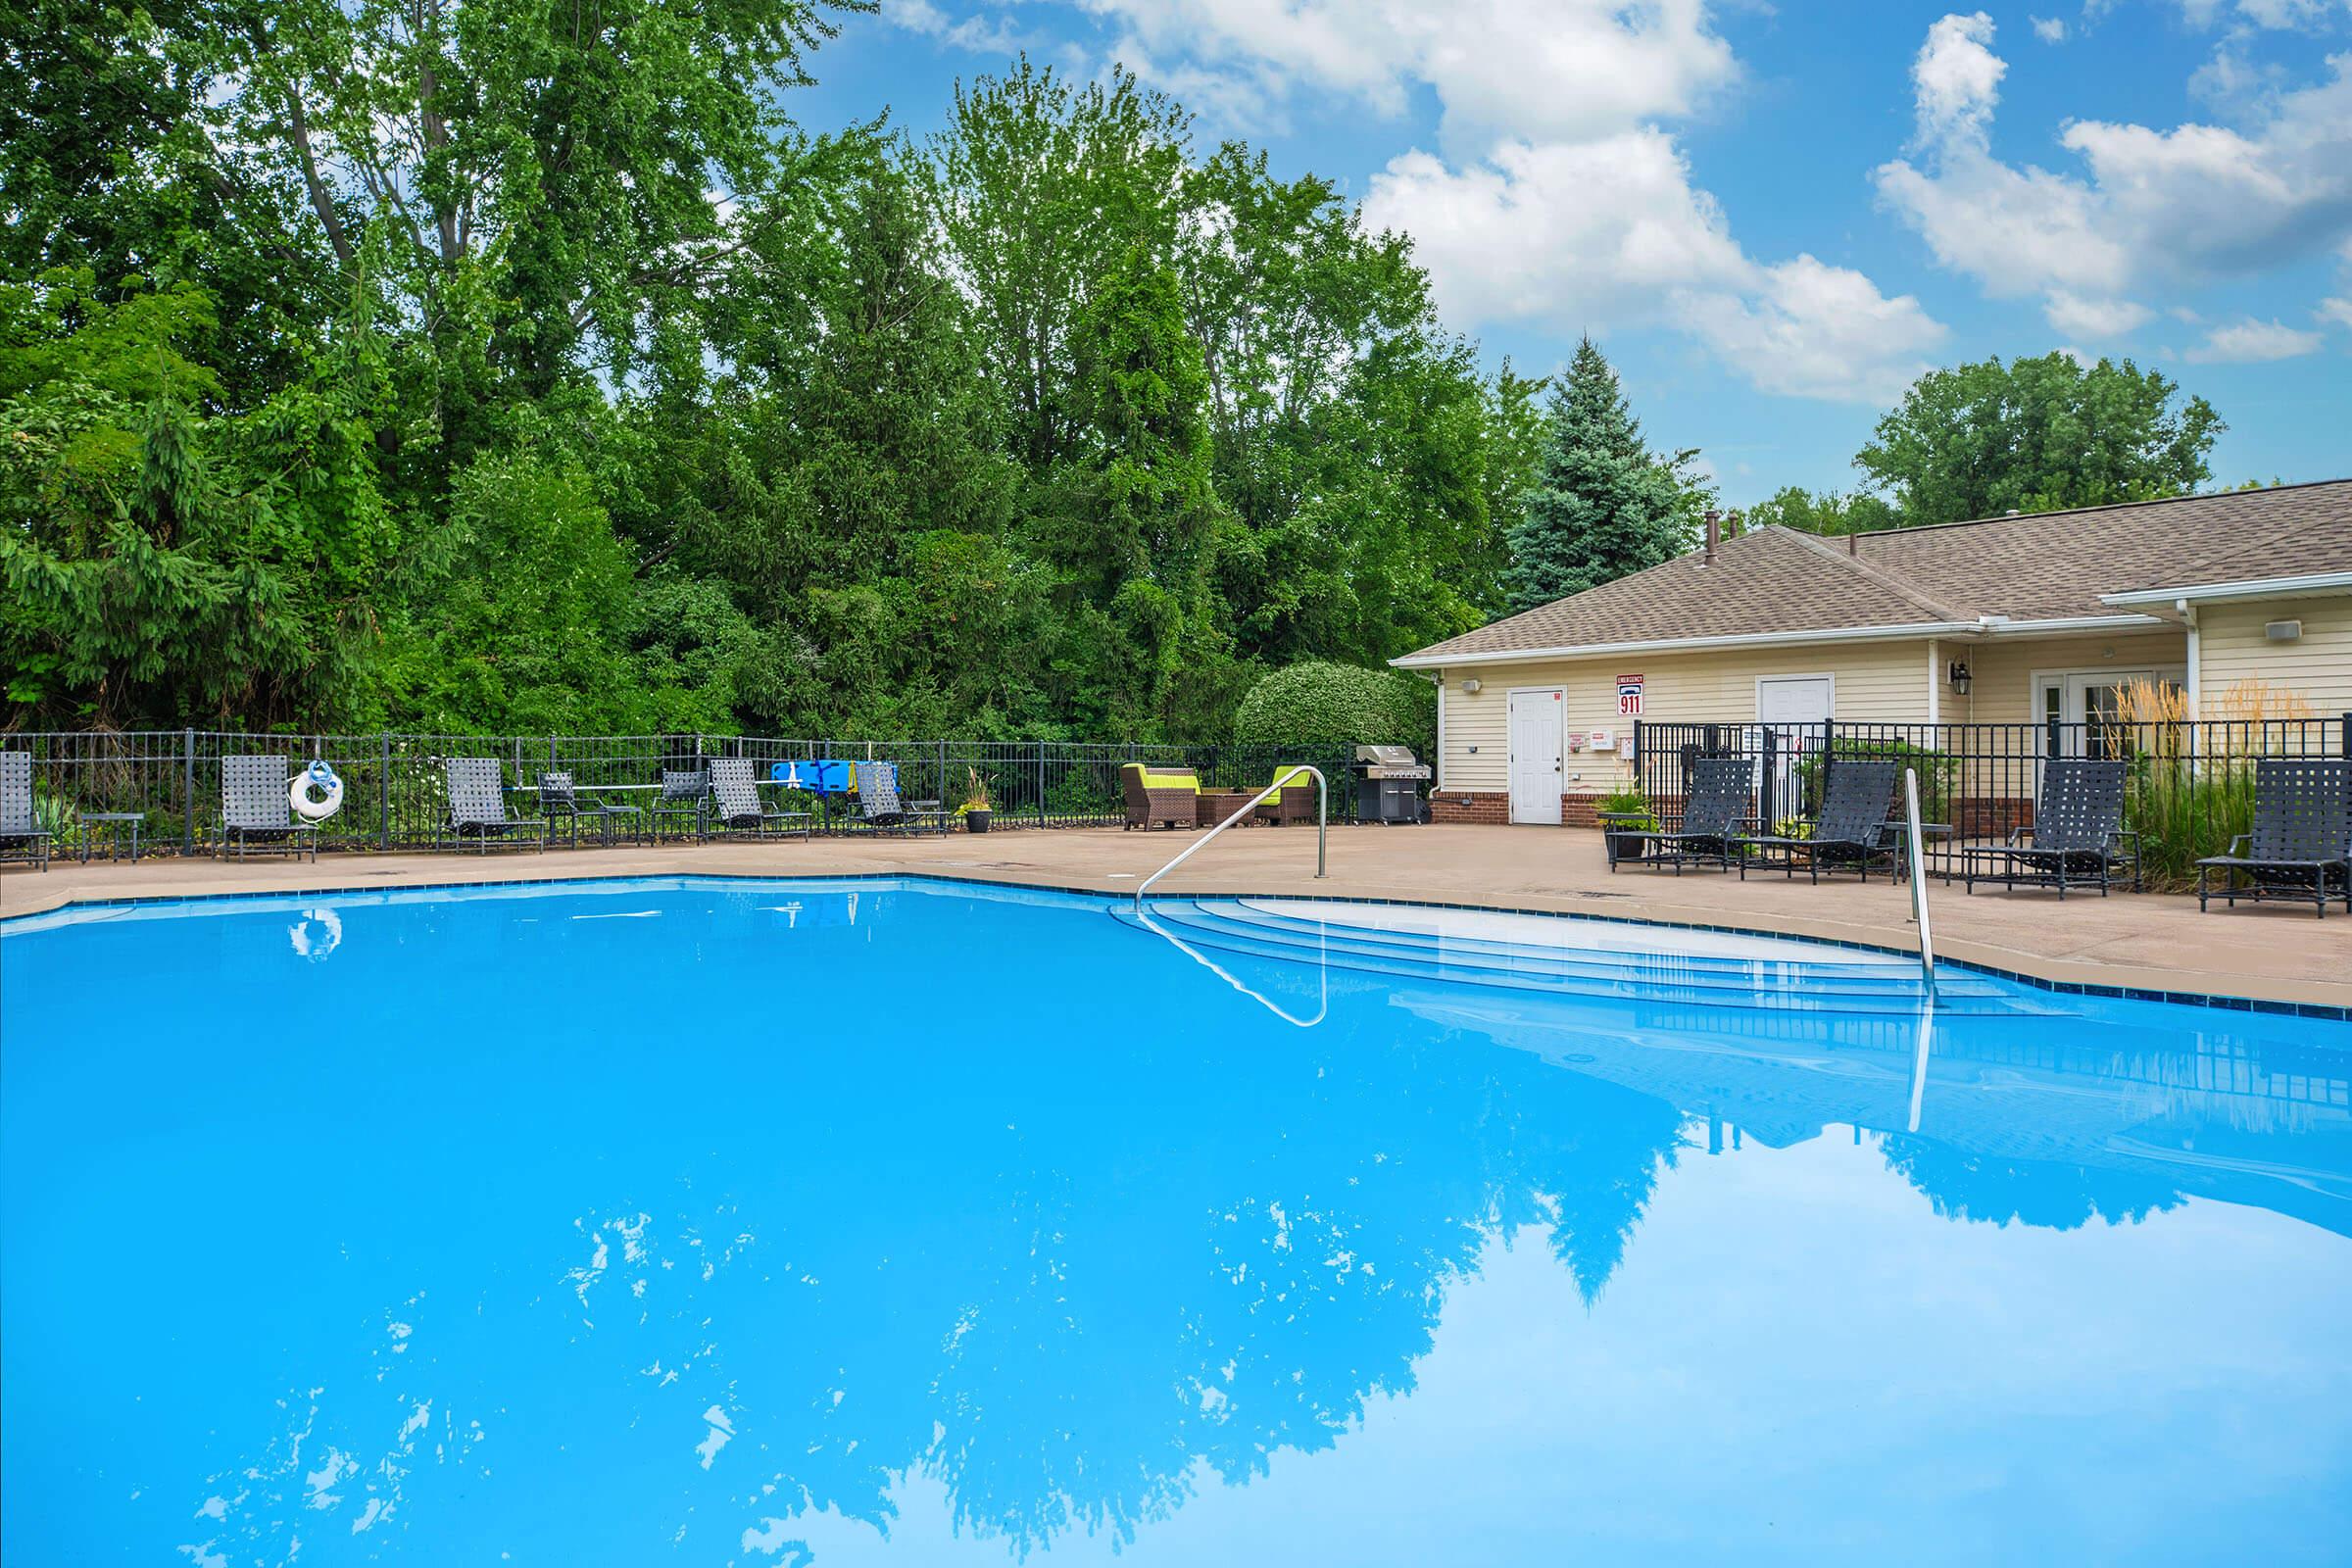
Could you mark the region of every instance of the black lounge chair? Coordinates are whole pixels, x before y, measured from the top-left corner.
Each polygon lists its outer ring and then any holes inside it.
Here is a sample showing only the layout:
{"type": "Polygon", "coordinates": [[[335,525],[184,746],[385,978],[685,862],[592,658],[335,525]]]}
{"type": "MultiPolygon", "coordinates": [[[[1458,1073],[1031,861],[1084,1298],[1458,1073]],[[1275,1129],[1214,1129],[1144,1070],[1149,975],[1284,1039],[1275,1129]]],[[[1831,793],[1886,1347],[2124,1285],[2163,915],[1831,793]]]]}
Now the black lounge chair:
{"type": "Polygon", "coordinates": [[[1999,882],[2008,890],[2020,885],[2055,887],[2062,901],[2069,888],[2096,885],[2104,898],[2115,876],[2129,864],[2134,893],[2140,890],[2138,834],[2123,828],[2127,764],[2124,760],[2064,758],[2045,761],[2040,793],[2032,826],[2012,830],[2005,844],[1970,850],[1962,875],[1966,891],[1972,893],[1977,881],[1999,882]]]}
{"type": "MultiPolygon", "coordinates": [[[[450,758],[445,764],[449,810],[443,831],[461,844],[469,839],[485,853],[491,840],[528,832],[541,852],[546,848],[545,820],[512,818],[507,813],[501,763],[496,758],[450,758]]],[[[436,833],[435,848],[441,847],[441,833],[436,833]]]]}
{"type": "Polygon", "coordinates": [[[720,758],[710,760],[708,770],[710,799],[710,820],[718,826],[734,832],[749,831],[760,837],[768,837],[772,825],[779,836],[796,831],[790,824],[798,824],[799,835],[807,839],[813,829],[809,812],[784,810],[765,806],[759,797],[751,760],[743,758],[720,758]]]}
{"type": "Polygon", "coordinates": [[[1747,757],[1698,759],[1692,762],[1680,828],[1674,831],[1611,831],[1611,839],[1635,838],[1646,841],[1644,850],[1633,855],[1609,854],[1610,871],[1622,862],[1673,867],[1679,875],[1686,864],[1712,865],[1728,870],[1734,866],[1734,841],[1747,822],[1751,808],[1754,764],[1747,757]]]}
{"type": "Polygon", "coordinates": [[[657,843],[667,829],[674,836],[691,836],[700,842],[707,837],[706,809],[710,791],[707,769],[662,769],[661,790],[650,811],[657,843]]]}
{"type": "Polygon", "coordinates": [[[38,827],[31,783],[31,754],[27,752],[0,752],[0,861],[20,860],[47,870],[52,835],[38,827]]]}
{"type": "Polygon", "coordinates": [[[233,846],[239,859],[255,845],[267,851],[301,856],[306,848],[316,862],[318,836],[316,823],[296,820],[291,809],[289,792],[291,776],[289,760],[280,755],[232,755],[221,758],[222,807],[222,854],[233,846]]]}
{"type": "Polygon", "coordinates": [[[2331,888],[2342,888],[2347,912],[2352,912],[2352,760],[2270,758],[2257,760],[2252,832],[2234,838],[2230,854],[2199,859],[2199,909],[2208,909],[2210,896],[2218,891],[2232,907],[2237,900],[2310,902],[2324,919],[2331,888]],[[2223,872],[2221,888],[2210,887],[2210,873],[2223,872]]]}
{"type": "Polygon", "coordinates": [[[1791,876],[1801,856],[1814,883],[1825,870],[1856,869],[1866,882],[1873,858],[1891,855],[1888,808],[1901,765],[1894,760],[1834,758],[1827,762],[1823,801],[1810,835],[1735,835],[1734,856],[1743,880],[1754,851],[1777,857],[1762,863],[1777,864],[1791,876]]]}
{"type": "Polygon", "coordinates": [[[948,814],[936,801],[903,802],[898,792],[896,763],[868,760],[858,764],[857,794],[861,820],[876,830],[920,831],[926,827],[944,834],[948,828],[948,814]]]}
{"type": "Polygon", "coordinates": [[[538,801],[541,813],[553,823],[561,819],[569,846],[576,849],[582,820],[596,823],[606,846],[612,846],[622,832],[632,839],[642,836],[643,808],[632,805],[616,805],[600,799],[581,795],[569,770],[550,770],[539,772],[538,801]]]}

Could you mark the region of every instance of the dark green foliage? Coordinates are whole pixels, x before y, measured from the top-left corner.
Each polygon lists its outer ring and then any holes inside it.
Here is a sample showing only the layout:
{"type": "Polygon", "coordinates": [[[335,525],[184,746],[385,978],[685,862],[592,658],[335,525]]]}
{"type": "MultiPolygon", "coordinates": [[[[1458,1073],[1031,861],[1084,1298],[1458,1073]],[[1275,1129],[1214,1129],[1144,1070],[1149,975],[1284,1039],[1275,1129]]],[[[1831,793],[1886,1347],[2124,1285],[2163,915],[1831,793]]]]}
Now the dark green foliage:
{"type": "Polygon", "coordinates": [[[1691,453],[1662,458],[1649,450],[1620,389],[1617,375],[1590,338],[1581,341],[1566,377],[1555,391],[1536,476],[1519,494],[1519,517],[1510,537],[1509,590],[1512,609],[1525,610],[1599,585],[1673,558],[1690,544],[1705,491],[1684,472],[1691,453]]]}
{"type": "Polygon", "coordinates": [[[1878,496],[1860,492],[1846,494],[1827,490],[1816,495],[1796,486],[1788,486],[1747,511],[1741,520],[1743,530],[1775,525],[1817,534],[1839,535],[1900,526],[1900,518],[1894,508],[1878,496]]]}
{"type": "Polygon", "coordinates": [[[2007,511],[2036,512],[2189,494],[2212,477],[2206,458],[2224,422],[2201,397],[2175,404],[2178,386],[2157,371],[2105,360],[2086,368],[2064,352],[2004,363],[1995,359],[1930,373],[1915,383],[1855,459],[1855,465],[1899,512],[1903,524],[1930,524],[2002,515],[2007,511]]]}
{"type": "Polygon", "coordinates": [[[1234,739],[1241,745],[1291,747],[1327,753],[1363,744],[1406,744],[1425,756],[1434,746],[1436,691],[1429,681],[1403,673],[1324,662],[1303,662],[1270,673],[1250,688],[1234,720],[1234,739]]]}

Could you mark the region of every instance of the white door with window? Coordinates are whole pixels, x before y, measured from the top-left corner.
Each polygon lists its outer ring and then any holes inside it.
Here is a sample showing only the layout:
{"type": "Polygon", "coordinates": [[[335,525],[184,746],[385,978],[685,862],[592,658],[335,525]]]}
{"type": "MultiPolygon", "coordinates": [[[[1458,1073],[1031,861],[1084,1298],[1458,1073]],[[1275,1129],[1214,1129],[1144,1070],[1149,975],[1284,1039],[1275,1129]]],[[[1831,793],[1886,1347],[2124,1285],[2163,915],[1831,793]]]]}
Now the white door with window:
{"type": "Polygon", "coordinates": [[[1761,808],[1768,822],[1801,813],[1803,807],[1799,799],[1797,764],[1802,756],[1821,748],[1826,734],[1825,722],[1834,715],[1835,676],[1824,674],[1760,677],[1755,685],[1758,726],[1772,731],[1770,751],[1772,768],[1761,808]]]}
{"type": "Polygon", "coordinates": [[[1559,688],[1513,690],[1508,695],[1508,744],[1511,822],[1555,825],[1561,823],[1564,718],[1563,693],[1559,688]]]}
{"type": "Polygon", "coordinates": [[[2041,747],[2044,755],[2105,757],[2112,752],[2126,689],[2135,683],[2178,688],[2184,677],[2183,667],[2050,672],[2036,674],[2035,710],[2041,720],[2041,747]]]}

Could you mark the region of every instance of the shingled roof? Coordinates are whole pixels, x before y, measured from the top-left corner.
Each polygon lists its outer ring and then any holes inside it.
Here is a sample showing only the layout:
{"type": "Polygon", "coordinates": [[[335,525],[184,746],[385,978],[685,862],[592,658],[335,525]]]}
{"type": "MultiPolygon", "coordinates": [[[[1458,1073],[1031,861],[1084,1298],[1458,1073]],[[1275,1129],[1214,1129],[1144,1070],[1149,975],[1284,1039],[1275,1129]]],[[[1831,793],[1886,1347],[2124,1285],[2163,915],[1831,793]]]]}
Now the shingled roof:
{"type": "Polygon", "coordinates": [[[2160,587],[2352,570],[2352,479],[1823,538],[1774,525],[1722,542],[1711,564],[1699,551],[1421,650],[1396,662],[1421,666],[1526,652],[1608,651],[1654,642],[1792,640],[1803,636],[1969,630],[1989,619],[2026,622],[2119,614],[2103,596],[2160,587]]]}

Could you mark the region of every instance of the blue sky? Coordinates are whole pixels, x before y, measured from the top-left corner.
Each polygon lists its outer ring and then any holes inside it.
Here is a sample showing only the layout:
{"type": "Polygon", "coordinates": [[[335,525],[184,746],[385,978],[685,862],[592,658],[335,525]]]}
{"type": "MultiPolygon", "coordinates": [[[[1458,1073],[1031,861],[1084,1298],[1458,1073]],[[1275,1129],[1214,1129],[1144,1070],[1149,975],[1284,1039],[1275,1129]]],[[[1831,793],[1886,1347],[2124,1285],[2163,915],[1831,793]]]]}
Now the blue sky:
{"type": "Polygon", "coordinates": [[[997,72],[1017,48],[1083,75],[1121,61],[1194,110],[1201,142],[1239,136],[1267,149],[1279,172],[1334,178],[1377,224],[1411,233],[1449,326],[1477,338],[1488,361],[1547,372],[1588,329],[1611,355],[1654,443],[1700,448],[1734,506],[1789,483],[1843,490],[1874,420],[1922,368],[2061,348],[2150,364],[2215,404],[2230,426],[2214,453],[2217,480],[2352,476],[2352,0],[2066,0],[1981,12],[1865,3],[1714,4],[1666,0],[883,0],[880,15],[849,18],[792,107],[811,129],[866,119],[887,105],[894,124],[921,135],[938,127],[955,80],[997,72]]]}

